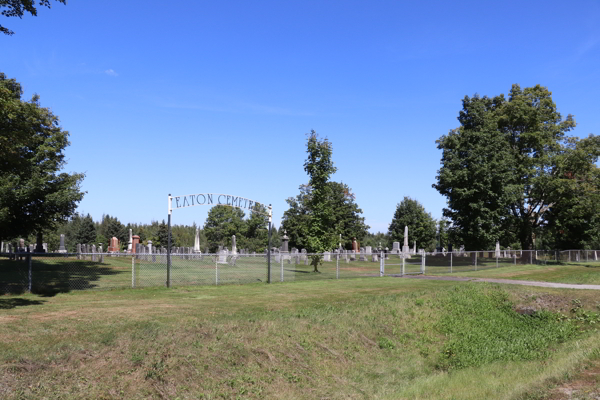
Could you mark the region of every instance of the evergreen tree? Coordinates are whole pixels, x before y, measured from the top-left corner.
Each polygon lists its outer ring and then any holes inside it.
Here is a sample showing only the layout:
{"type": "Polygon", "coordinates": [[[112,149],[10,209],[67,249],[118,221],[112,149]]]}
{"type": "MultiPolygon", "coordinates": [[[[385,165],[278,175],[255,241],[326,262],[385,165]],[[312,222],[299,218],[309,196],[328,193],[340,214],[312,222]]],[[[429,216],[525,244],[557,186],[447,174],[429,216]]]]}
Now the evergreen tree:
{"type": "Polygon", "coordinates": [[[429,251],[434,249],[436,236],[436,225],[435,221],[419,202],[408,197],[404,197],[401,203],[398,204],[393,218],[390,224],[388,232],[392,241],[397,241],[403,244],[405,226],[408,226],[409,246],[412,246],[414,240],[419,248],[423,248],[429,251]]]}
{"type": "Polygon", "coordinates": [[[90,214],[87,214],[85,217],[81,218],[77,232],[75,242],[75,244],[92,244],[96,242],[96,227],[92,218],[90,214]]]}

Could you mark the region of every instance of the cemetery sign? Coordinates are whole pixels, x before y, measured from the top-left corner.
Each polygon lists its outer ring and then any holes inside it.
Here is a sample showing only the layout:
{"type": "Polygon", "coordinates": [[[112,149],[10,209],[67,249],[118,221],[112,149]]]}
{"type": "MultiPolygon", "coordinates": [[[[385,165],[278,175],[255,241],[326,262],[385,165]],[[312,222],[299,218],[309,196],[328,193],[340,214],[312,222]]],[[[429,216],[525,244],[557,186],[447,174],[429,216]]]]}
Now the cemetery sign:
{"type": "Polygon", "coordinates": [[[168,207],[169,215],[171,215],[173,209],[177,209],[201,205],[225,205],[249,210],[250,211],[258,211],[256,206],[263,206],[266,210],[266,207],[261,203],[242,197],[225,194],[209,193],[203,193],[199,194],[194,194],[178,196],[168,196],[168,207]]]}

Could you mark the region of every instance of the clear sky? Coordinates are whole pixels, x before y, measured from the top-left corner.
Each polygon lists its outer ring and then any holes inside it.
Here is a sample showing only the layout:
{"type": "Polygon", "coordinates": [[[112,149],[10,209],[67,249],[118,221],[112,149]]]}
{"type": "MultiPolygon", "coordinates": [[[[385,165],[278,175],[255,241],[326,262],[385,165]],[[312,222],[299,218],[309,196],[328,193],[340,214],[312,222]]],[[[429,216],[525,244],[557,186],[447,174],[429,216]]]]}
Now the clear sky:
{"type": "MultiPolygon", "coordinates": [[[[22,83],[27,99],[38,92],[42,106],[51,108],[70,135],[67,170],[87,174],[82,187],[87,193],[78,210],[99,220],[104,213],[118,217],[124,223],[167,219],[167,196],[209,192],[231,194],[273,205],[276,227],[287,207],[286,198],[296,196],[308,178],[304,171],[306,133],[313,129],[333,143],[333,158],[339,171],[332,178],[350,185],[372,231],[386,231],[398,203],[407,195],[419,201],[434,218],[440,218],[446,200],[432,188],[442,156],[434,141],[456,126],[463,96],[506,94],[515,82],[524,87],[540,84],[550,89],[562,115],[574,114],[579,127],[572,134],[582,137],[600,133],[600,2],[580,0],[574,2],[538,0],[493,2],[483,1],[209,1],[69,0],[67,6],[54,2],[52,9],[40,9],[37,17],[2,18],[2,24],[16,32],[14,36],[0,35],[0,71],[22,83]]],[[[195,207],[174,211],[173,224],[204,224],[208,207],[195,207]]]]}

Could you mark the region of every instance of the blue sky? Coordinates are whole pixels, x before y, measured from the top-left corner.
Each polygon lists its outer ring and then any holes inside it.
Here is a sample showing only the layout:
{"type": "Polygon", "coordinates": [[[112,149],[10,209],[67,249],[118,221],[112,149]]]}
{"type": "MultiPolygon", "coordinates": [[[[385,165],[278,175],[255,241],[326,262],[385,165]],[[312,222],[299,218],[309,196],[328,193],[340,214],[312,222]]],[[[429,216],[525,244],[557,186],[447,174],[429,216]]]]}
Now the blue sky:
{"type": "MultiPolygon", "coordinates": [[[[600,133],[598,94],[600,90],[600,5],[598,1],[413,2],[391,1],[157,1],[69,0],[67,6],[55,2],[51,10],[40,9],[37,17],[2,18],[2,24],[16,32],[14,36],[0,35],[0,71],[22,83],[26,99],[38,92],[42,106],[51,108],[71,136],[66,170],[87,173],[82,187],[87,193],[78,210],[99,219],[105,213],[118,217],[124,223],[167,219],[167,194],[226,193],[273,205],[276,227],[287,207],[286,198],[298,195],[298,185],[308,182],[304,169],[306,133],[313,129],[332,142],[337,172],[332,178],[350,185],[372,231],[386,231],[397,205],[405,195],[419,200],[434,218],[440,218],[446,200],[432,188],[442,156],[434,141],[456,126],[463,96],[506,94],[514,82],[524,87],[540,84],[550,89],[562,115],[574,114],[579,127],[572,134],[580,137],[600,133]]],[[[195,207],[173,211],[173,224],[203,224],[209,208],[195,207]]]]}

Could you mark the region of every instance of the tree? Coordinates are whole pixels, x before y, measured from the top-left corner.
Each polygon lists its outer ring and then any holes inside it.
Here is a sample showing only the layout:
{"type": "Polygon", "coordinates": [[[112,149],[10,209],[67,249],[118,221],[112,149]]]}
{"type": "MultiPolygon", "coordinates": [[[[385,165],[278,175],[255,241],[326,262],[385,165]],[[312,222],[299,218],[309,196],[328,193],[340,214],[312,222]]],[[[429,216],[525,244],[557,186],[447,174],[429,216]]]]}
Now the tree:
{"type": "Polygon", "coordinates": [[[98,231],[99,235],[103,236],[108,241],[108,245],[110,245],[110,241],[114,236],[118,239],[122,248],[125,247],[129,239],[129,235],[127,229],[116,217],[112,217],[107,214],[103,216],[98,231]]]}
{"type": "MultiPolygon", "coordinates": [[[[26,11],[33,16],[37,16],[37,10],[35,0],[0,0],[0,9],[2,9],[1,15],[8,17],[17,17],[22,18],[26,11]]],[[[1,25],[0,26],[0,32],[1,32],[7,35],[14,35],[13,31],[1,25]]],[[[39,0],[38,3],[40,6],[44,6],[51,8],[50,0],[39,0]]],[[[66,4],[66,0],[55,0],[61,3],[66,4]]]]}
{"type": "Polygon", "coordinates": [[[444,215],[450,219],[465,245],[472,249],[491,248],[497,239],[508,243],[517,240],[523,249],[532,249],[534,235],[546,224],[550,209],[569,191],[568,174],[574,172],[565,170],[564,160],[568,152],[567,144],[570,139],[565,136],[576,124],[571,114],[563,119],[547,89],[539,85],[521,90],[520,85],[513,85],[507,101],[503,95],[492,98],[475,96],[471,98],[465,97],[458,119],[461,126],[438,139],[438,148],[443,151],[440,169],[434,187],[443,195],[447,197],[448,207],[444,209],[444,215]]]}
{"type": "Polygon", "coordinates": [[[549,247],[567,249],[595,249],[598,244],[600,236],[600,168],[597,167],[596,163],[600,154],[600,136],[591,136],[581,140],[570,138],[560,163],[564,178],[562,188],[562,193],[551,207],[546,218],[546,225],[536,233],[536,248],[540,248],[539,243],[543,237],[543,247],[549,247]]]}
{"type": "MultiPolygon", "coordinates": [[[[333,203],[333,188],[329,181],[330,176],[337,170],[331,158],[332,152],[331,143],[326,139],[320,139],[316,131],[310,130],[307,141],[307,158],[304,164],[304,169],[310,177],[308,185],[300,187],[302,193],[298,198],[299,202],[293,199],[288,199],[288,204],[295,206],[293,210],[285,212],[283,226],[292,236],[297,243],[301,241],[308,253],[322,253],[335,247],[336,241],[336,221],[333,203]],[[299,216],[295,221],[287,222],[293,216],[299,216]],[[296,232],[290,231],[287,227],[298,228],[296,232]],[[298,226],[299,222],[303,226],[298,226]]],[[[311,264],[314,268],[314,272],[318,272],[318,266],[322,261],[322,256],[317,254],[311,257],[311,264]]]]}
{"type": "Polygon", "coordinates": [[[96,228],[93,220],[90,214],[80,219],[78,228],[75,239],[75,244],[91,244],[96,242],[96,228]]]}
{"type": "Polygon", "coordinates": [[[216,253],[219,246],[231,246],[232,235],[236,235],[236,240],[244,236],[246,228],[244,220],[245,213],[240,209],[224,205],[215,205],[209,212],[204,226],[204,230],[208,243],[209,249],[211,253],[216,253]]]}
{"type": "Polygon", "coordinates": [[[4,73],[0,74],[0,239],[13,238],[47,230],[53,230],[72,215],[85,192],[80,192],[80,184],[85,174],[60,172],[65,165],[64,150],[70,144],[68,140],[69,133],[61,129],[58,118],[48,109],[40,106],[37,94],[29,102],[21,100],[22,92],[21,86],[13,79],[7,79],[4,73]]]}
{"type": "Polygon", "coordinates": [[[449,237],[448,226],[449,224],[447,219],[443,218],[438,221],[437,226],[438,247],[448,249],[449,245],[449,237]]]}
{"type": "Polygon", "coordinates": [[[409,197],[404,197],[404,199],[398,204],[391,223],[390,222],[388,233],[392,241],[397,241],[403,243],[405,226],[408,226],[409,246],[416,240],[419,247],[429,250],[435,248],[436,230],[436,225],[435,221],[419,202],[409,197]]]}
{"type": "Polygon", "coordinates": [[[335,223],[335,232],[338,236],[337,240],[339,243],[339,234],[342,234],[342,245],[347,249],[352,249],[352,241],[354,237],[361,243],[368,232],[369,226],[365,224],[364,217],[361,216],[362,210],[355,201],[355,196],[350,187],[344,183],[332,182],[328,182],[331,189],[331,196],[330,200],[332,204],[333,216],[335,223]]]}
{"type": "Polygon", "coordinates": [[[268,246],[268,215],[266,207],[262,205],[255,205],[249,217],[245,222],[245,229],[243,229],[243,235],[240,235],[240,241],[238,241],[238,247],[242,247],[254,252],[263,252],[268,246]]]}

